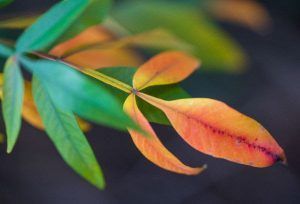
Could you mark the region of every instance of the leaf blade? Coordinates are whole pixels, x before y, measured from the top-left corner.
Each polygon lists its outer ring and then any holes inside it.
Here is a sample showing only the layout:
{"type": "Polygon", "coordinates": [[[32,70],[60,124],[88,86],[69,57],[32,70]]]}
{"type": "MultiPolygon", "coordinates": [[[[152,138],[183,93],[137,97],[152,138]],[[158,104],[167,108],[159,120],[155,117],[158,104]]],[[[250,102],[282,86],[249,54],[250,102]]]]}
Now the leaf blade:
{"type": "Polygon", "coordinates": [[[23,80],[20,68],[16,61],[15,57],[10,57],[7,61],[4,70],[3,96],[2,108],[3,112],[4,120],[6,128],[7,142],[7,153],[11,153],[17,141],[22,122],[21,117],[24,89],[23,80]]]}
{"type": "Polygon", "coordinates": [[[168,51],[170,52],[165,52],[157,55],[152,58],[145,63],[138,69],[133,78],[133,85],[137,90],[141,90],[148,87],[158,85],[162,85],[178,83],[186,78],[195,71],[199,64],[198,60],[181,52],[177,51],[168,51]]]}
{"type": "Polygon", "coordinates": [[[80,175],[88,181],[99,189],[103,189],[105,185],[103,174],[98,163],[94,154],[88,142],[79,127],[74,116],[71,112],[67,111],[63,111],[57,108],[53,102],[51,96],[47,92],[45,86],[34,76],[33,83],[33,89],[34,99],[37,105],[38,110],[45,125],[46,131],[60,154],[66,163],[72,168],[80,175]]]}
{"type": "Polygon", "coordinates": [[[183,99],[171,101],[165,101],[142,93],[138,95],[151,104],[160,109],[167,115],[172,125],[179,134],[186,142],[199,151],[220,158],[226,159],[238,163],[258,167],[266,167],[271,165],[279,160],[286,161],[284,152],[267,130],[266,130],[256,121],[240,113],[221,102],[215,100],[202,98],[200,99],[183,99]]]}

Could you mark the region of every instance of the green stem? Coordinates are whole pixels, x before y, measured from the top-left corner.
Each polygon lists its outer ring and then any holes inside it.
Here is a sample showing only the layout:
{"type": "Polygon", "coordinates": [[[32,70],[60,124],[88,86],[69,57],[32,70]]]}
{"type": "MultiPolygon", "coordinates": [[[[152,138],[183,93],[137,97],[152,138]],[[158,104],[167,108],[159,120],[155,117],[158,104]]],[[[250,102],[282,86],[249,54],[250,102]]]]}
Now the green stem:
{"type": "Polygon", "coordinates": [[[100,81],[107,84],[112,86],[127,93],[131,93],[133,88],[130,86],[114,78],[108,76],[104,74],[99,72],[92,69],[85,68],[79,67],[75,65],[65,61],[63,59],[57,58],[53,56],[44,53],[38,52],[32,52],[31,54],[35,55],[44,59],[46,59],[59,62],[64,64],[79,71],[100,81]]]}

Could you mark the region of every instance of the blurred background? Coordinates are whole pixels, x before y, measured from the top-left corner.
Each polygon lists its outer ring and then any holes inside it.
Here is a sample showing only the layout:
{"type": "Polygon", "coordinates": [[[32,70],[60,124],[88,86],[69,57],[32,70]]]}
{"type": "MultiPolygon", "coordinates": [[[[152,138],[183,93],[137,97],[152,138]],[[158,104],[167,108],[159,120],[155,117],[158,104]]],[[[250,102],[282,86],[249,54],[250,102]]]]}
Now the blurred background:
{"type": "MultiPolygon", "coordinates": [[[[300,2],[296,0],[275,1],[267,0],[258,1],[268,14],[266,26],[260,26],[256,23],[245,21],[241,23],[236,20],[228,20],[228,16],[214,14],[212,10],[210,14],[214,24],[220,32],[225,33],[239,48],[245,57],[245,62],[242,69],[235,67],[231,69],[215,69],[211,70],[209,64],[181,84],[194,97],[206,97],[222,100],[238,110],[260,121],[272,134],[285,151],[288,159],[288,166],[277,164],[269,168],[259,169],[240,165],[207,156],[196,151],[189,147],[170,127],[158,125],[153,126],[166,146],[187,164],[197,166],[204,164],[208,164],[208,170],[197,176],[191,177],[175,174],[162,170],[146,160],[136,149],[127,133],[121,132],[101,126],[95,126],[87,135],[106,177],[107,188],[103,191],[98,190],[79,177],[65,164],[44,132],[38,130],[24,122],[19,140],[13,153],[8,156],[5,152],[5,142],[0,144],[0,204],[17,203],[128,203],[262,203],[300,203],[300,95],[300,2]]],[[[14,16],[44,11],[58,1],[44,0],[17,0],[9,6],[0,10],[0,21],[14,16]]],[[[16,38],[21,31],[0,29],[0,36],[12,39],[16,38]]],[[[245,8],[231,5],[229,14],[245,8]]],[[[181,2],[191,4],[202,2],[190,0],[181,2]]],[[[1,120],[1,133],[5,131],[1,120]]],[[[212,62],[217,62],[219,58],[212,58],[212,62]]],[[[124,1],[117,1],[117,6],[124,1]]],[[[159,4],[164,1],[155,1],[159,4]]],[[[240,15],[248,11],[243,12],[239,11],[240,15]]],[[[217,50],[223,49],[216,46],[217,50]]]]}

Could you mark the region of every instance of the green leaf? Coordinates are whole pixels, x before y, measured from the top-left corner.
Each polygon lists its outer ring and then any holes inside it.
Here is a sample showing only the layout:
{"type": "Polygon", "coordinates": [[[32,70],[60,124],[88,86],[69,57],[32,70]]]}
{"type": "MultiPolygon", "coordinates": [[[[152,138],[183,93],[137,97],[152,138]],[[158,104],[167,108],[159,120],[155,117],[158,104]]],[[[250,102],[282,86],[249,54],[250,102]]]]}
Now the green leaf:
{"type": "Polygon", "coordinates": [[[36,23],[29,27],[21,36],[18,40],[16,46],[18,52],[21,52],[44,49],[48,47],[53,43],[63,34],[67,35],[68,37],[72,37],[89,26],[96,24],[101,22],[106,13],[108,9],[108,0],[64,0],[54,6],[38,19],[36,23]]]}
{"type": "Polygon", "coordinates": [[[7,142],[7,152],[10,153],[13,149],[18,137],[21,126],[21,115],[23,102],[24,88],[24,84],[20,68],[15,58],[16,57],[10,57],[7,61],[4,70],[3,96],[2,108],[4,120],[6,128],[7,142]]]}
{"type": "Polygon", "coordinates": [[[137,129],[136,124],[123,112],[122,107],[118,100],[109,93],[102,84],[67,66],[61,63],[47,60],[42,60],[34,61],[22,56],[21,61],[27,69],[37,75],[45,83],[50,94],[58,106],[76,113],[83,118],[102,124],[123,130],[129,127],[137,129]]]}
{"type": "Polygon", "coordinates": [[[241,69],[245,62],[245,56],[239,45],[234,41],[223,31],[215,25],[213,23],[209,18],[193,7],[176,2],[156,1],[146,1],[140,2],[127,2],[122,4],[112,12],[113,18],[128,30],[133,33],[138,33],[147,31],[158,28],[166,29],[189,44],[195,47],[192,53],[202,60],[203,65],[202,69],[207,68],[217,70],[224,70],[233,72],[241,69]]]}
{"type": "Polygon", "coordinates": [[[13,0],[0,0],[0,8],[4,7],[13,2],[13,0]]]}
{"type": "Polygon", "coordinates": [[[13,54],[13,50],[9,47],[3,44],[0,44],[0,56],[5,57],[5,58],[11,56],[13,54]]]}
{"type": "MultiPolygon", "coordinates": [[[[177,84],[173,85],[161,86],[151,87],[142,91],[156,97],[166,100],[173,100],[183,98],[187,98],[191,96],[177,84]]],[[[170,125],[169,121],[163,112],[144,101],[137,98],[139,107],[147,119],[151,122],[166,125],[170,125]]],[[[100,72],[114,78],[119,80],[129,85],[132,85],[132,80],[133,76],[137,69],[136,68],[120,67],[114,67],[112,68],[104,68],[97,70],[100,72]]],[[[115,96],[116,96],[121,103],[125,103],[124,102],[129,94],[127,94],[112,87],[106,84],[107,91],[108,90],[115,96]]]]}
{"type": "Polygon", "coordinates": [[[78,124],[74,115],[72,112],[59,109],[52,100],[51,96],[47,92],[46,88],[42,82],[35,76],[33,79],[33,91],[34,99],[41,117],[47,133],[65,162],[72,168],[80,175],[92,184],[100,189],[104,188],[105,184],[102,172],[91,147],[88,142],[78,125],[78,124]]]}

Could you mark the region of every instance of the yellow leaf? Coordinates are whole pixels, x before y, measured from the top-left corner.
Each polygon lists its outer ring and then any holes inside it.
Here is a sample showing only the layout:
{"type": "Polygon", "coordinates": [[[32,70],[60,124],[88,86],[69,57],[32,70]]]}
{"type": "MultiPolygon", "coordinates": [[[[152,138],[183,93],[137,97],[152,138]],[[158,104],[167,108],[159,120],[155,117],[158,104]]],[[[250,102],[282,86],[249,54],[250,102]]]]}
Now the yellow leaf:
{"type": "Polygon", "coordinates": [[[135,100],[135,96],[133,94],[129,95],[124,104],[124,111],[128,113],[131,118],[148,134],[147,136],[133,130],[128,129],[134,143],[139,150],[145,157],[158,166],[162,168],[173,172],[190,175],[194,175],[202,172],[204,168],[193,168],[185,165],[177,158],[170,152],[165,148],[157,136],[149,123],[143,115],[138,108],[135,100]]]}
{"type": "Polygon", "coordinates": [[[199,61],[195,58],[178,51],[168,51],[170,52],[165,52],[157,55],[152,58],[140,67],[135,74],[133,78],[133,84],[134,88],[140,90],[150,86],[159,85],[163,85],[177,83],[185,79],[199,67],[199,61]]]}

